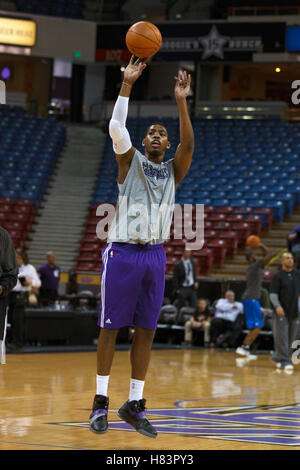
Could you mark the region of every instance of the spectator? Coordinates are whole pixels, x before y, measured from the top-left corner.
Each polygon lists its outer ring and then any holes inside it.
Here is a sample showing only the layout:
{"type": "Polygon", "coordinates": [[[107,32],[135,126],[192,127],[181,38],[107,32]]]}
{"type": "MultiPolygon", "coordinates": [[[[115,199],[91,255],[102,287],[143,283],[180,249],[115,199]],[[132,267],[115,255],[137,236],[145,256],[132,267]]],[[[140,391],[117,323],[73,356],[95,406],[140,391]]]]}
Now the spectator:
{"type": "Polygon", "coordinates": [[[204,331],[204,345],[207,346],[209,345],[210,337],[210,327],[211,319],[213,314],[211,309],[209,308],[208,303],[206,299],[198,299],[197,309],[195,312],[185,324],[184,327],[184,341],[183,346],[190,346],[192,343],[193,335],[193,331],[197,331],[202,330],[204,331]]]}
{"type": "Polygon", "coordinates": [[[177,263],[175,265],[173,277],[174,289],[176,293],[177,307],[179,311],[188,302],[189,306],[196,308],[197,306],[197,292],[198,284],[196,280],[196,276],[195,265],[193,258],[191,256],[191,251],[185,248],[184,247],[182,259],[177,263]]]}
{"type": "Polygon", "coordinates": [[[263,314],[259,300],[261,297],[261,292],[264,274],[264,266],[267,265],[274,255],[263,243],[260,243],[259,247],[262,252],[264,258],[257,259],[253,250],[248,247],[246,251],[246,258],[249,264],[247,271],[246,285],[246,289],[242,297],[244,310],[246,318],[246,325],[249,331],[243,341],[242,345],[237,348],[236,353],[242,356],[246,356],[250,359],[257,359],[257,356],[250,354],[250,348],[253,343],[259,334],[261,329],[264,325],[263,314]]]}
{"type": "Polygon", "coordinates": [[[294,269],[294,259],[291,253],[283,253],[281,260],[281,268],[273,276],[270,289],[270,298],[275,310],[273,321],[273,332],[275,351],[271,359],[276,363],[277,368],[287,370],[293,370],[293,366],[290,359],[294,340],[298,339],[300,322],[299,315],[299,308],[298,304],[300,293],[300,271],[294,269]]]}
{"type": "Polygon", "coordinates": [[[8,297],[9,293],[17,283],[18,275],[19,270],[14,247],[11,237],[4,228],[0,227],[0,364],[6,364],[5,355],[5,343],[7,319],[7,315],[8,297]]]}
{"type": "Polygon", "coordinates": [[[215,306],[215,311],[214,318],[212,319],[210,328],[211,340],[210,346],[213,347],[216,345],[229,346],[233,347],[235,346],[243,328],[244,317],[243,312],[244,314],[243,303],[235,301],[235,293],[231,290],[226,290],[225,297],[218,300],[215,306]]]}
{"type": "Polygon", "coordinates": [[[56,258],[55,254],[52,252],[47,252],[47,263],[43,265],[38,269],[38,273],[40,277],[41,281],[41,287],[39,293],[39,298],[42,305],[49,305],[53,303],[57,300],[58,296],[58,288],[60,279],[60,275],[61,271],[60,267],[55,264],[56,258]]]}
{"type": "Polygon", "coordinates": [[[287,245],[289,252],[291,252],[294,258],[296,269],[300,269],[300,225],[298,225],[292,230],[288,236],[287,245]]]}
{"type": "Polygon", "coordinates": [[[16,255],[19,266],[19,272],[17,284],[11,292],[9,298],[9,315],[12,326],[12,343],[8,345],[8,349],[13,350],[20,349],[23,347],[24,337],[24,312],[27,305],[31,303],[36,303],[36,295],[41,284],[39,277],[36,270],[33,265],[29,264],[28,256],[25,251],[18,249],[16,251],[16,255]]]}

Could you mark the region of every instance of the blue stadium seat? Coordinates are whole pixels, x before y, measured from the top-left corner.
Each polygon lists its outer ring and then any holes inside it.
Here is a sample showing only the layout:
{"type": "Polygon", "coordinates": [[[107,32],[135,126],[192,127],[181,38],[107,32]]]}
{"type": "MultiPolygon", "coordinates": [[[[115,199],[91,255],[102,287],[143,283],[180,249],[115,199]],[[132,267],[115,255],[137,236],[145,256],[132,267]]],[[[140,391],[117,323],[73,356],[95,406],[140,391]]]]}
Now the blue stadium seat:
{"type": "MultiPolygon", "coordinates": [[[[299,128],[293,123],[284,123],[279,120],[267,120],[263,119],[250,121],[231,120],[215,120],[195,119],[193,123],[195,134],[195,151],[191,167],[184,181],[179,185],[176,195],[176,201],[182,203],[202,203],[220,207],[224,206],[252,208],[271,208],[274,216],[274,220],[283,220],[284,214],[292,213],[296,204],[300,205],[300,159],[298,158],[300,147],[299,128]]],[[[94,198],[116,198],[118,193],[116,182],[117,167],[109,138],[108,138],[95,191],[94,198]]],[[[130,134],[136,139],[142,139],[146,128],[156,117],[138,119],[128,118],[127,124],[130,134]]],[[[174,148],[178,142],[178,119],[164,119],[164,123],[168,129],[174,148]]],[[[11,161],[12,168],[15,162],[11,161]]],[[[169,153],[166,158],[171,158],[169,153]]]]}
{"type": "Polygon", "coordinates": [[[16,110],[13,108],[0,108],[0,125],[2,132],[0,136],[1,149],[0,154],[0,162],[2,169],[1,174],[5,179],[1,180],[0,191],[0,196],[16,198],[29,198],[37,204],[42,199],[51,174],[65,140],[65,127],[57,121],[52,119],[35,117],[30,118],[23,110],[16,110]],[[43,129],[47,129],[45,134],[43,129]]]}

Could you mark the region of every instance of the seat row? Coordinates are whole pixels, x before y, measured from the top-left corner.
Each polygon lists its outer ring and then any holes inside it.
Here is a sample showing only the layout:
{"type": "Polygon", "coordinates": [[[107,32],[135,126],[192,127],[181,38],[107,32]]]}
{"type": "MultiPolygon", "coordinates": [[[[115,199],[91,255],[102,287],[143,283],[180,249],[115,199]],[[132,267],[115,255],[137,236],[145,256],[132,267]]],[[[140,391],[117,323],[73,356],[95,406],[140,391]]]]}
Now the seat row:
{"type": "MultiPolygon", "coordinates": [[[[270,228],[272,224],[272,212],[270,209],[258,208],[258,213],[256,213],[256,209],[239,207],[235,209],[231,207],[215,208],[212,206],[204,206],[203,233],[203,245],[201,240],[202,248],[193,250],[193,255],[196,259],[199,273],[205,273],[209,272],[216,266],[222,266],[227,259],[234,257],[237,253],[239,248],[245,246],[246,238],[251,234],[261,235],[262,227],[270,228]]],[[[91,271],[100,272],[102,263],[101,256],[101,252],[106,245],[106,239],[100,240],[96,233],[97,224],[107,215],[100,217],[96,215],[97,209],[99,202],[90,208],[83,235],[75,269],[78,271],[91,271]]],[[[182,255],[182,251],[187,239],[184,239],[184,230],[195,228],[196,218],[196,209],[194,205],[191,215],[191,219],[183,227],[183,237],[179,239],[174,238],[174,218],[172,221],[169,240],[165,242],[165,250],[167,255],[166,274],[171,275],[174,268],[174,263],[178,261],[182,255]]],[[[196,239],[191,238],[188,242],[194,242],[196,239]]]]}
{"type": "Polygon", "coordinates": [[[24,200],[20,199],[16,200],[1,197],[0,200],[0,226],[8,231],[13,241],[15,248],[22,248],[25,246],[26,240],[34,222],[36,213],[36,209],[30,200],[24,200]]]}

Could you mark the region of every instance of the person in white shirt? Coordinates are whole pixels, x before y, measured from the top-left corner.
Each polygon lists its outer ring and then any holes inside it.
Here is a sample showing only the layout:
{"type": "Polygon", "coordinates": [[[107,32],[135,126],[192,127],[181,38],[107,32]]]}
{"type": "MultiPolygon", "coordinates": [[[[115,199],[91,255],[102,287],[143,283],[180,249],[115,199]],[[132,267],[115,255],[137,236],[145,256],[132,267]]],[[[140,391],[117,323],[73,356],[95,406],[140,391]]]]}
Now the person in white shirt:
{"type": "Polygon", "coordinates": [[[235,301],[235,293],[231,290],[227,290],[224,298],[219,299],[215,305],[215,312],[214,317],[211,323],[211,347],[222,345],[225,347],[229,346],[234,347],[242,331],[243,323],[243,318],[244,312],[242,303],[235,301]]]}
{"type": "Polygon", "coordinates": [[[17,283],[13,290],[11,291],[9,299],[9,320],[12,326],[12,330],[11,334],[12,338],[12,344],[8,344],[8,350],[19,349],[23,347],[24,337],[24,315],[25,307],[30,303],[35,303],[35,295],[41,285],[41,281],[34,266],[30,264],[26,252],[20,249],[16,249],[16,255],[19,266],[19,271],[17,283]]]}

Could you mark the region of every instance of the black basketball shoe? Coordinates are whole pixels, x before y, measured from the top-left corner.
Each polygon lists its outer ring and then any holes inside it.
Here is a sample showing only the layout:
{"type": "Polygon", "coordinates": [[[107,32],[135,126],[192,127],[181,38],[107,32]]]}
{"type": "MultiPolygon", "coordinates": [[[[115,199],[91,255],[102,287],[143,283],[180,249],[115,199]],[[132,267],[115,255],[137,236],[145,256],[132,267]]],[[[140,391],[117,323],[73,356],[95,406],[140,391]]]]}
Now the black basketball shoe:
{"type": "Polygon", "coordinates": [[[123,420],[135,428],[137,432],[149,437],[156,438],[157,436],[157,432],[147,419],[145,411],[146,410],[145,406],[146,400],[142,399],[138,401],[134,400],[125,402],[123,406],[118,410],[118,416],[123,420]]]}
{"type": "Polygon", "coordinates": [[[92,432],[101,434],[106,433],[108,429],[108,425],[107,416],[108,412],[109,398],[105,396],[101,395],[95,395],[93,405],[93,410],[89,418],[89,427],[92,432]]]}

